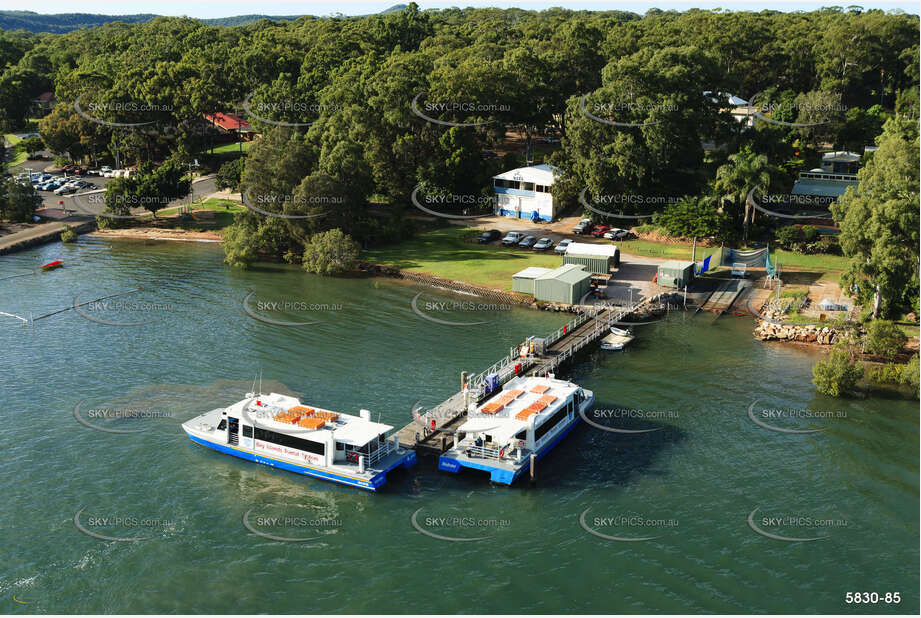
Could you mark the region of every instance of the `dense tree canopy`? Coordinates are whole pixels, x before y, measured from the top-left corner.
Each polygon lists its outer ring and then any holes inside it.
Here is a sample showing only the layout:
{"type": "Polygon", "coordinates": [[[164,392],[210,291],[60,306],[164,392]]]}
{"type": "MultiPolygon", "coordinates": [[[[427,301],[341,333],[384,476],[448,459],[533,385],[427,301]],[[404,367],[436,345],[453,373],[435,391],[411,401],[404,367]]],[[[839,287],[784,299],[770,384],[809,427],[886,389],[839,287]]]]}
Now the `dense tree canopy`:
{"type": "MultiPolygon", "coordinates": [[[[38,125],[45,144],[57,154],[134,166],[171,160],[184,165],[204,149],[209,138],[201,116],[221,112],[245,115],[261,137],[247,155],[241,186],[250,206],[227,243],[230,262],[245,263],[268,253],[299,261],[311,236],[336,228],[362,244],[400,237],[408,224],[404,213],[417,186],[435,193],[481,194],[494,172],[531,161],[554,163],[562,172],[552,191],[564,207],[577,208],[580,191],[595,195],[642,194],[674,202],[682,197],[722,196],[723,213],[741,225],[743,196],[751,184],[791,184],[797,170],[814,166],[818,147],[859,148],[872,140],[891,116],[918,118],[918,17],[875,10],[828,8],[810,12],[650,11],[643,16],[623,11],[454,9],[422,11],[413,3],[404,10],[364,17],[302,18],[225,27],[186,18],[157,18],[140,24],[113,23],[63,34],[0,33],[0,125],[16,131],[35,113],[35,96],[53,91],[58,104],[38,125]],[[743,132],[725,104],[730,93],[766,107],[775,123],[756,122],[753,130],[743,132]],[[502,157],[483,156],[514,134],[525,146],[502,157]],[[534,144],[548,134],[561,141],[552,154],[534,144]]],[[[708,228],[722,227],[724,217],[707,202],[684,202],[682,213],[708,212],[708,228]]],[[[853,255],[880,254],[854,239],[853,255]]],[[[906,281],[889,275],[880,284],[904,289],[906,281]]],[[[855,266],[851,280],[877,276],[855,266]]],[[[903,247],[891,259],[912,257],[903,247]]]]}

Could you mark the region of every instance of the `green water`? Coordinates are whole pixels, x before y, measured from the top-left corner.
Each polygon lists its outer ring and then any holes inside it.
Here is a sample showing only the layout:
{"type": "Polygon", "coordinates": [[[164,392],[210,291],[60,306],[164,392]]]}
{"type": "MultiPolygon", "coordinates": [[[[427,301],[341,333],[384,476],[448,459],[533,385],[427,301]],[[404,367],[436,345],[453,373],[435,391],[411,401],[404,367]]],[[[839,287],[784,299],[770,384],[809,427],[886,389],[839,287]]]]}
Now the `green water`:
{"type": "MultiPolygon", "coordinates": [[[[212,245],[83,241],[72,247],[51,245],[0,258],[0,277],[17,274],[61,256],[68,266],[58,271],[0,281],[0,312],[38,316],[83,301],[142,287],[124,299],[147,305],[85,310],[92,317],[142,325],[113,327],[68,311],[21,328],[13,318],[0,318],[4,473],[0,479],[0,536],[5,558],[0,574],[0,608],[5,613],[318,613],[361,612],[468,613],[827,612],[918,613],[918,403],[885,399],[835,400],[815,395],[808,376],[814,357],[807,351],[755,342],[748,319],[673,314],[665,321],[637,329],[638,339],[623,353],[593,353],[571,368],[568,376],[596,393],[596,410],[630,409],[629,417],[592,416],[600,424],[652,433],[613,433],[582,424],[540,464],[537,486],[492,487],[483,475],[438,473],[425,458],[413,470],[393,472],[383,493],[370,494],[220,455],[190,443],[178,425],[195,414],[239,400],[262,369],[265,389],[294,391],[308,402],[353,413],[362,406],[391,425],[405,425],[415,402],[433,406],[456,390],[461,370],[482,370],[529,334],[552,332],[565,318],[521,309],[482,312],[430,310],[439,320],[489,322],[461,328],[425,321],[409,305],[419,289],[383,279],[323,280],[282,266],[243,272],[222,267],[220,249],[212,245]],[[317,322],[300,328],[273,326],[248,317],[240,302],[251,290],[253,302],[294,300],[327,305],[326,310],[261,311],[271,319],[317,322]],[[748,407],[757,399],[756,408],[834,412],[836,418],[769,420],[780,428],[823,429],[806,435],[768,431],[748,418],[748,407]],[[86,417],[93,410],[153,411],[150,418],[96,419],[105,428],[146,430],[120,434],[97,431],[75,422],[74,406],[86,417]],[[845,592],[899,592],[901,603],[853,605],[845,603],[845,592]],[[251,523],[272,534],[313,540],[285,544],[254,535],[241,522],[248,511],[251,523]],[[146,537],[140,542],[105,541],[83,534],[73,523],[79,509],[81,526],[101,535],[146,537]],[[474,542],[448,542],[420,534],[410,523],[414,512],[422,529],[453,538],[490,537],[474,542]],[[755,524],[771,534],[819,541],[787,542],[758,535],[746,521],[756,507],[755,524]],[[652,540],[633,542],[606,540],[583,530],[578,517],[588,509],[586,524],[601,534],[652,540]],[[762,517],[830,519],[811,526],[798,519],[777,524],[762,517]],[[259,517],[291,518],[276,525],[259,517]],[[444,527],[434,519],[462,518],[444,527]]],[[[426,291],[420,301],[459,300],[426,291]]]]}

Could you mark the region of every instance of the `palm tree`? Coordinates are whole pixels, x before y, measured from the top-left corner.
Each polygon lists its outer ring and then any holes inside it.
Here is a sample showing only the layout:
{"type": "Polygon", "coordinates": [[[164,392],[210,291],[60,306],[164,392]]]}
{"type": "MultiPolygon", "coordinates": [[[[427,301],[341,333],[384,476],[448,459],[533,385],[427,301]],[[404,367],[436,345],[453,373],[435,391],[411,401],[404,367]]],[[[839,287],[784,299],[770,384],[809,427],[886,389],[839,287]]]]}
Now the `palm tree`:
{"type": "Polygon", "coordinates": [[[754,221],[754,210],[750,208],[747,199],[749,192],[756,188],[765,189],[769,187],[771,182],[771,174],[777,171],[776,167],[770,164],[766,155],[757,154],[752,151],[750,146],[746,145],[738,152],[728,156],[728,162],[718,168],[714,187],[719,194],[719,198],[722,203],[728,202],[737,207],[744,203],[745,208],[743,221],[744,231],[744,237],[747,241],[747,232],[749,223],[754,221]]]}

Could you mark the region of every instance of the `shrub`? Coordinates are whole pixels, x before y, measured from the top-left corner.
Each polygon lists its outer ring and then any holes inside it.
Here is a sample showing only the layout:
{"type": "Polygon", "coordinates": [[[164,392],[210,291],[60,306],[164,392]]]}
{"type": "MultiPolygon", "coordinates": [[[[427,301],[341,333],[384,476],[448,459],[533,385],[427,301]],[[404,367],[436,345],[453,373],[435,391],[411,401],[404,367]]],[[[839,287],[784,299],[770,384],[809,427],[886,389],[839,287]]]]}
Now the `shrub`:
{"type": "Polygon", "coordinates": [[[865,349],[871,353],[888,357],[894,356],[900,352],[907,340],[907,336],[893,322],[886,320],[872,320],[867,328],[867,333],[864,339],[865,349]]]}
{"type": "Polygon", "coordinates": [[[827,359],[817,362],[813,369],[813,383],[819,392],[834,397],[841,397],[853,390],[863,373],[862,368],[855,363],[847,349],[843,347],[836,346],[829,354],[827,359]]]}
{"type": "Polygon", "coordinates": [[[793,225],[778,228],[775,233],[775,240],[783,248],[792,250],[794,246],[800,243],[804,240],[804,235],[802,230],[800,227],[793,225]]]}
{"type": "Polygon", "coordinates": [[[215,184],[218,189],[231,189],[231,191],[235,191],[239,190],[240,185],[245,164],[245,159],[241,157],[227,162],[222,165],[216,173],[215,184]]]}
{"type": "Polygon", "coordinates": [[[61,233],[61,239],[62,243],[71,243],[77,240],[78,235],[75,229],[68,225],[65,225],[65,229],[61,233]]]}
{"type": "Polygon", "coordinates": [[[305,249],[303,256],[303,268],[309,272],[321,275],[334,275],[354,269],[358,261],[359,245],[350,237],[344,234],[340,229],[336,228],[328,231],[312,235],[305,249]]]}

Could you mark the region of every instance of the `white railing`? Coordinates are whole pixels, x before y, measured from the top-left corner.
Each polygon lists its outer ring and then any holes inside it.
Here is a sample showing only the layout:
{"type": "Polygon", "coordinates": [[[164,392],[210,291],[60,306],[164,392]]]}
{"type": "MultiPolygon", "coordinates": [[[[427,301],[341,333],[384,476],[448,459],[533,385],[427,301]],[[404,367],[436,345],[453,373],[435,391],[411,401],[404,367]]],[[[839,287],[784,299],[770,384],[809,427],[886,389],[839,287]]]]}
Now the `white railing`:
{"type": "Polygon", "coordinates": [[[473,445],[471,445],[465,448],[469,456],[487,459],[493,459],[500,460],[499,449],[496,449],[473,445]]]}
{"type": "Polygon", "coordinates": [[[346,454],[347,459],[357,464],[359,456],[364,459],[365,468],[372,467],[395,450],[395,444],[390,440],[388,440],[378,448],[368,453],[363,453],[357,449],[349,449],[346,454]],[[355,453],[354,458],[349,458],[349,453],[355,453]]]}

